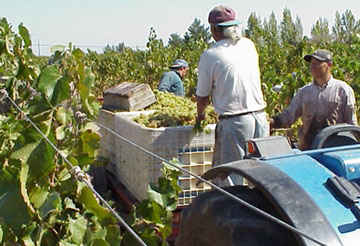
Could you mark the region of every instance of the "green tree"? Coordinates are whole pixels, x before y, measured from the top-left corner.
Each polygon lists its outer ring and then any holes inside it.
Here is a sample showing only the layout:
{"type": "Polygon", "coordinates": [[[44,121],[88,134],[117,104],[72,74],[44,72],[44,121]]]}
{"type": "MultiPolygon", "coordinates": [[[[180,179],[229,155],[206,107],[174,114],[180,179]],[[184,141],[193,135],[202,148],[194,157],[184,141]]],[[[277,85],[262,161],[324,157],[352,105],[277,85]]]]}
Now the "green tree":
{"type": "Polygon", "coordinates": [[[327,43],[331,41],[332,39],[332,35],[331,37],[330,30],[328,24],[328,20],[325,18],[319,18],[316,22],[312,27],[311,32],[311,42],[315,43],[316,44],[327,43]]]}
{"type": "Polygon", "coordinates": [[[205,27],[205,24],[201,24],[201,20],[200,20],[196,18],[195,19],[188,29],[184,36],[184,42],[187,43],[199,41],[202,41],[206,43],[210,43],[212,36],[210,32],[210,28],[209,27],[205,27]]]}
{"type": "Polygon", "coordinates": [[[109,52],[124,52],[124,51],[126,47],[124,43],[122,42],[117,45],[115,47],[114,45],[110,46],[109,43],[104,49],[104,53],[109,52]]]}
{"type": "Polygon", "coordinates": [[[337,11],[335,15],[335,20],[334,24],[332,28],[332,32],[336,40],[337,41],[342,42],[344,38],[345,34],[343,29],[341,17],[340,13],[337,11]]]}
{"type": "Polygon", "coordinates": [[[295,45],[297,45],[301,40],[303,36],[303,30],[300,18],[297,15],[295,23],[293,21],[290,10],[286,8],[285,8],[283,12],[283,17],[280,26],[280,35],[283,46],[286,46],[286,44],[295,45]]]}
{"type": "Polygon", "coordinates": [[[270,16],[268,23],[265,18],[263,26],[264,28],[264,35],[265,43],[270,44],[271,44],[271,46],[280,44],[279,43],[279,30],[276,18],[274,12],[272,12],[270,16]]]}
{"type": "Polygon", "coordinates": [[[170,33],[170,38],[168,40],[168,44],[169,46],[182,47],[180,46],[184,45],[184,41],[181,37],[180,34],[176,33],[172,33],[171,35],[170,33]]]}
{"type": "Polygon", "coordinates": [[[336,14],[335,21],[334,25],[332,29],[334,35],[337,41],[346,43],[351,44],[354,39],[356,34],[359,33],[360,29],[360,21],[356,21],[354,16],[350,10],[346,10],[344,14],[340,15],[337,11],[336,14]]]}
{"type": "Polygon", "coordinates": [[[261,45],[263,38],[263,28],[261,23],[261,19],[258,15],[257,17],[254,12],[250,14],[250,15],[247,22],[246,36],[256,43],[256,44],[261,45]]]}
{"type": "Polygon", "coordinates": [[[279,29],[275,15],[273,11],[270,16],[268,21],[264,18],[263,27],[264,27],[263,32],[263,43],[256,44],[258,48],[259,52],[260,66],[262,76],[264,84],[266,83],[268,87],[272,88],[273,85],[279,83],[276,79],[277,75],[281,73],[281,63],[278,62],[279,59],[282,59],[282,54],[279,41],[279,29]]]}
{"type": "Polygon", "coordinates": [[[300,17],[298,16],[296,16],[295,24],[295,28],[294,32],[295,34],[295,38],[297,41],[301,41],[304,35],[303,34],[303,28],[300,17]]]}

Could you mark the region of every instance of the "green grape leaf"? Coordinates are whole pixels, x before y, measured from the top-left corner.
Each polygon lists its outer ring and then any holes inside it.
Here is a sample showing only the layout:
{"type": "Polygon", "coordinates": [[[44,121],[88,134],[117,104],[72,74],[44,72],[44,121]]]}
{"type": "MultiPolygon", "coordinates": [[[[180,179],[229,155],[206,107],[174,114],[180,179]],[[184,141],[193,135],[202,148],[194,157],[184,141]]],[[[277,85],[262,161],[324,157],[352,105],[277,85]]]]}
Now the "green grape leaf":
{"type": "Polygon", "coordinates": [[[97,116],[99,111],[100,105],[99,101],[93,96],[90,95],[85,101],[84,108],[89,112],[90,116],[97,116]]]}
{"type": "Polygon", "coordinates": [[[106,228],[106,241],[110,243],[112,245],[120,245],[121,239],[119,235],[120,235],[120,228],[118,226],[114,225],[107,225],[106,228]]]}
{"type": "Polygon", "coordinates": [[[83,153],[87,153],[90,157],[94,157],[97,156],[99,146],[100,136],[98,132],[99,128],[96,124],[92,123],[87,123],[83,129],[81,130],[81,134],[80,138],[81,138],[82,147],[81,152],[83,153]]]}
{"type": "Polygon", "coordinates": [[[19,33],[24,41],[25,47],[27,47],[31,46],[31,41],[29,32],[27,28],[21,23],[20,23],[18,27],[19,31],[19,33]]]}
{"type": "Polygon", "coordinates": [[[92,241],[90,245],[91,246],[110,246],[110,244],[106,241],[103,239],[96,239],[92,241]]]}
{"type": "Polygon", "coordinates": [[[20,183],[21,193],[25,203],[26,203],[28,207],[31,211],[33,213],[35,213],[35,211],[30,201],[26,186],[27,182],[29,166],[27,164],[23,163],[21,164],[20,177],[20,183]]]}
{"type": "Polygon", "coordinates": [[[64,199],[65,209],[78,210],[79,210],[74,203],[73,200],[67,197],[64,199]]]}
{"type": "Polygon", "coordinates": [[[78,87],[79,91],[80,94],[83,101],[88,98],[91,88],[95,81],[95,76],[92,72],[90,68],[86,68],[85,71],[85,75],[83,80],[79,81],[78,87]]]}
{"type": "MultiPolygon", "coordinates": [[[[49,174],[54,168],[54,158],[56,152],[52,146],[46,142],[38,132],[34,134],[35,130],[30,128],[29,128],[23,134],[29,142],[24,145],[20,148],[13,152],[11,156],[12,159],[17,159],[24,163],[27,162],[30,168],[30,174],[34,175],[34,179],[39,179],[49,174]],[[30,140],[33,139],[33,141],[30,140]]],[[[54,139],[50,134],[47,138],[54,139]]]]}
{"type": "Polygon", "coordinates": [[[42,205],[39,210],[41,219],[45,219],[45,217],[51,213],[57,213],[61,211],[62,209],[61,198],[59,193],[57,192],[53,192],[48,195],[46,200],[42,205]]]}
{"type": "Polygon", "coordinates": [[[68,77],[63,77],[59,79],[55,85],[51,100],[51,104],[55,106],[56,106],[66,99],[70,99],[70,85],[68,77]]]}
{"type": "Polygon", "coordinates": [[[85,55],[83,51],[81,49],[77,48],[73,50],[71,54],[77,59],[80,59],[85,57],[85,55]]]}
{"type": "Polygon", "coordinates": [[[65,137],[65,130],[67,126],[63,125],[58,127],[57,127],[55,131],[55,135],[57,140],[63,140],[65,137]]]}
{"type": "Polygon", "coordinates": [[[34,221],[33,223],[28,226],[29,227],[24,228],[22,240],[23,240],[25,246],[35,246],[35,244],[32,237],[33,232],[36,230],[36,224],[34,221]]]}
{"type": "Polygon", "coordinates": [[[50,52],[53,53],[57,51],[62,52],[64,51],[66,47],[63,45],[54,45],[56,46],[52,46],[50,49],[50,52]]]}
{"type": "Polygon", "coordinates": [[[140,213],[143,218],[149,221],[152,221],[156,223],[161,223],[161,214],[165,213],[164,212],[161,208],[157,202],[153,202],[146,200],[142,200],[136,207],[137,209],[140,213]]]}
{"type": "Polygon", "coordinates": [[[158,180],[158,187],[156,187],[152,184],[149,185],[148,190],[148,196],[149,200],[157,202],[157,203],[163,207],[167,207],[171,210],[176,208],[175,197],[177,196],[177,192],[171,184],[171,183],[168,179],[160,177],[158,180]]]}
{"type": "Polygon", "coordinates": [[[36,186],[33,190],[30,195],[30,200],[34,206],[37,209],[41,207],[47,198],[49,193],[46,189],[39,186],[36,186]]]}
{"type": "Polygon", "coordinates": [[[29,209],[26,204],[21,193],[19,174],[17,170],[3,168],[0,173],[0,216],[6,224],[7,223],[14,231],[22,231],[22,227],[24,224],[28,224],[31,218],[30,216],[29,209]]]}
{"type": "Polygon", "coordinates": [[[29,103],[29,109],[28,107],[29,112],[35,115],[38,114],[40,114],[47,111],[47,110],[51,110],[51,106],[50,102],[46,99],[44,94],[37,94],[29,103]]]}
{"type": "Polygon", "coordinates": [[[92,192],[88,187],[81,183],[79,183],[80,190],[78,194],[78,202],[82,203],[85,209],[86,209],[93,213],[99,220],[99,221],[104,222],[108,221],[108,222],[112,221],[116,220],[115,219],[112,214],[108,210],[101,206],[99,204],[95,196],[92,192]]]}
{"type": "Polygon", "coordinates": [[[59,107],[58,107],[55,113],[55,117],[58,122],[63,125],[67,125],[67,124],[72,122],[72,118],[73,114],[72,115],[71,109],[64,109],[66,108],[61,106],[59,107]]]}
{"type": "Polygon", "coordinates": [[[22,238],[22,239],[25,246],[35,246],[35,244],[31,238],[30,235],[28,235],[22,238]]]}
{"type": "Polygon", "coordinates": [[[57,67],[55,65],[44,68],[39,76],[37,85],[39,91],[43,93],[47,99],[51,104],[55,106],[64,100],[70,98],[70,88],[68,76],[62,77],[57,67]]]}
{"type": "Polygon", "coordinates": [[[159,192],[157,187],[156,187],[152,184],[150,184],[147,191],[148,196],[149,200],[157,202],[159,204],[164,207],[168,204],[168,198],[167,194],[163,194],[159,192]]]}
{"type": "Polygon", "coordinates": [[[78,214],[75,219],[70,218],[68,224],[67,229],[69,237],[70,238],[72,242],[76,243],[79,245],[82,243],[83,239],[84,236],[87,229],[87,220],[82,216],[78,214]]]}
{"type": "Polygon", "coordinates": [[[11,48],[11,43],[8,36],[5,36],[5,46],[6,50],[9,55],[14,56],[13,51],[12,53],[10,46],[11,48]]]}
{"type": "Polygon", "coordinates": [[[58,69],[54,64],[53,66],[49,66],[44,68],[39,76],[37,85],[38,87],[38,91],[42,92],[51,103],[55,88],[57,84],[61,78],[61,76],[58,69]]]}

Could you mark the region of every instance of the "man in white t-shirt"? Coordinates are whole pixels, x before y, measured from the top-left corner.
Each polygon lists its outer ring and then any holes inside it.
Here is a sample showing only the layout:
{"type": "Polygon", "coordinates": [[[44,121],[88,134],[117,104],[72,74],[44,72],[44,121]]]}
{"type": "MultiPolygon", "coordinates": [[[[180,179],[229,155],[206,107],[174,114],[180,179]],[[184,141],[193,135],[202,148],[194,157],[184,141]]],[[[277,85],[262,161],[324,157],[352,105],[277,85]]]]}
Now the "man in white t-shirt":
{"type": "MultiPolygon", "coordinates": [[[[203,53],[200,59],[198,66],[199,71],[197,88],[196,92],[198,113],[197,122],[204,120],[204,111],[209,103],[209,98],[211,97],[214,108],[219,117],[219,121],[216,126],[215,143],[213,162],[214,166],[242,159],[245,154],[245,140],[260,137],[264,137],[269,135],[269,127],[264,110],[266,106],[261,88],[258,54],[254,44],[251,40],[241,36],[240,31],[238,27],[239,21],[235,19],[235,12],[231,7],[221,5],[214,8],[210,13],[208,19],[211,26],[211,32],[216,43],[203,53]]],[[[228,185],[228,182],[218,184],[224,186],[228,185]]],[[[241,183],[243,179],[238,179],[236,183],[241,183]]]]}

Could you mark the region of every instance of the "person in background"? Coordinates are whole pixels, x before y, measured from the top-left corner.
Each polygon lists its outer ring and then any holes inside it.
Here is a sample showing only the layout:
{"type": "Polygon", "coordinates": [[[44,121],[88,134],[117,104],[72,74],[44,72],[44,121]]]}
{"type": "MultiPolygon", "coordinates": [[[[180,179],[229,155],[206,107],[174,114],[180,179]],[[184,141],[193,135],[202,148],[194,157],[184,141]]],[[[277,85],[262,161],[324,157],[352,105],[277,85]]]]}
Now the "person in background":
{"type": "MultiPolygon", "coordinates": [[[[219,120],[216,126],[215,135],[215,144],[213,158],[213,165],[215,166],[238,160],[243,159],[246,150],[245,141],[252,138],[264,137],[269,135],[269,125],[267,119],[267,115],[264,111],[266,105],[261,88],[260,72],[259,67],[259,57],[255,46],[253,42],[247,38],[241,36],[241,33],[238,27],[240,23],[235,17],[235,11],[230,7],[221,5],[212,9],[208,17],[208,22],[210,23],[212,35],[216,43],[202,53],[198,66],[198,81],[196,93],[197,99],[197,108],[198,112],[197,119],[198,123],[204,120],[204,110],[209,104],[210,96],[219,120]]],[[[242,184],[243,179],[235,176],[231,176],[232,181],[237,184],[242,184]]],[[[232,183],[227,180],[217,180],[218,185],[226,186],[232,183]]]]}
{"type": "Polygon", "coordinates": [[[331,125],[340,123],[357,124],[355,100],[353,89],[345,82],[334,78],[331,73],[331,69],[333,64],[333,55],[330,51],[323,49],[319,49],[303,57],[305,61],[310,63],[310,71],[313,78],[312,82],[299,89],[288,107],[281,113],[269,119],[270,128],[290,127],[300,116],[302,120],[302,125],[299,129],[298,133],[299,143],[299,150],[305,150],[310,149],[315,136],[324,128],[331,125]]]}
{"type": "Polygon", "coordinates": [[[160,82],[158,86],[158,90],[160,91],[164,91],[173,93],[178,96],[185,96],[185,92],[184,87],[182,80],[185,76],[188,70],[188,63],[184,60],[180,59],[176,59],[172,65],[170,67],[171,71],[165,72],[161,77],[160,82]]]}

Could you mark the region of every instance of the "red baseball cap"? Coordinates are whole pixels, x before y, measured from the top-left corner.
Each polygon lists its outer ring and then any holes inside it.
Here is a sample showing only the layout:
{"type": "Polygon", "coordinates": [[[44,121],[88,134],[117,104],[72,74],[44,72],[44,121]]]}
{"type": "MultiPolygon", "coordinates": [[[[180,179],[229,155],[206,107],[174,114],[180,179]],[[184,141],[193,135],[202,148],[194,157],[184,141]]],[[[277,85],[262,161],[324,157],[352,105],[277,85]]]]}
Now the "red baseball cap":
{"type": "Polygon", "coordinates": [[[234,10],[230,7],[222,5],[221,5],[212,9],[210,13],[209,12],[208,22],[213,25],[222,26],[231,26],[240,24],[241,22],[235,19],[236,15],[234,10]]]}

